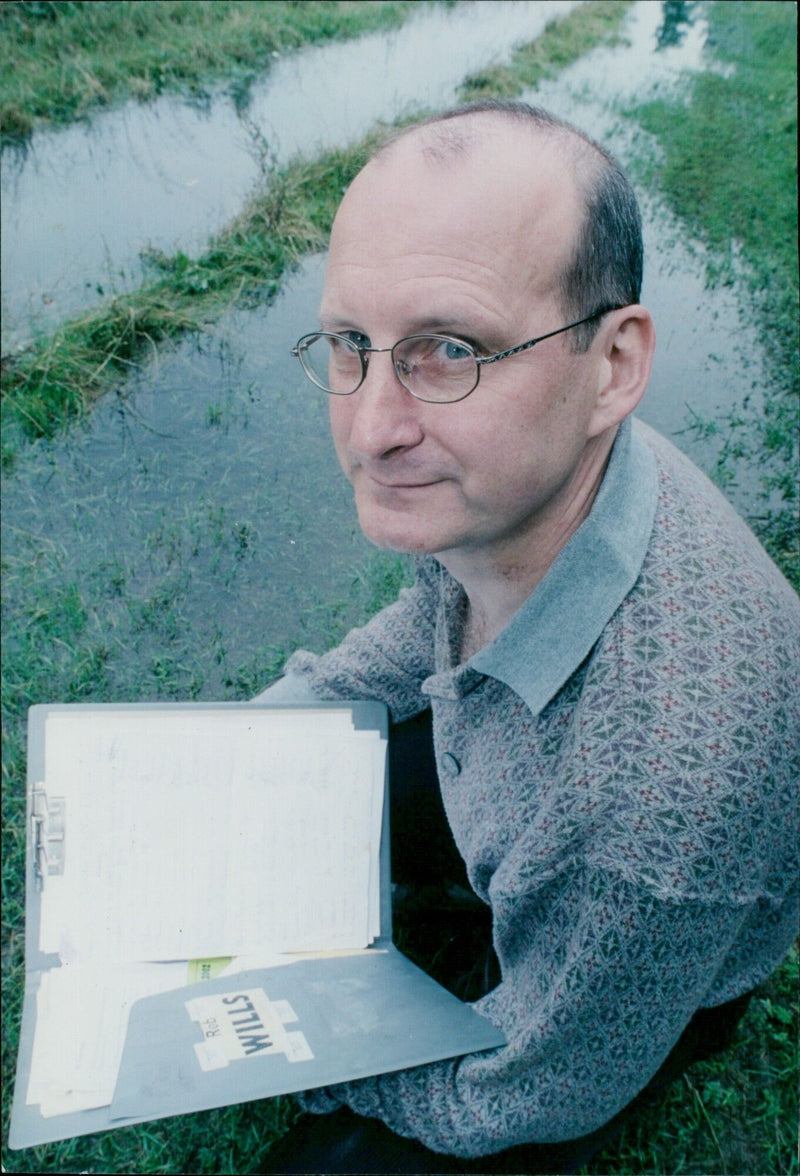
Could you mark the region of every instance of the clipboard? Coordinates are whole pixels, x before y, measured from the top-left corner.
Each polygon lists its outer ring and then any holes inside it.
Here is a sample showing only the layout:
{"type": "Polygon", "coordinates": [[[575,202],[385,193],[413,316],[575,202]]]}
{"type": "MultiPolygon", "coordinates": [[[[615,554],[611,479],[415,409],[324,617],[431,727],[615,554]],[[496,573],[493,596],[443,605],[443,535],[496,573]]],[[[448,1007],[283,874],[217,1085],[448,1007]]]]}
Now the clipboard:
{"type": "MultiPolygon", "coordinates": [[[[476,1011],[453,996],[402,955],[392,941],[388,780],[386,774],[387,713],[382,703],[354,702],[256,705],[248,703],[75,704],[32,707],[29,713],[26,881],[26,969],[24,1003],[9,1145],[16,1149],[146,1121],[274,1096],[392,1071],[505,1045],[504,1035],[476,1011]],[[81,814],[48,783],[48,723],[101,722],[111,729],[133,718],[142,730],[198,730],[212,724],[235,740],[242,724],[300,718],[310,732],[334,711],[351,717],[354,731],[369,734],[382,746],[379,845],[374,882],[377,890],[376,934],[365,948],[293,955],[292,962],[268,967],[232,963],[221,974],[193,983],[169,983],[165,990],[132,1001],[112,1094],[107,1104],[43,1113],[44,1103],[29,1100],[40,997],[52,970],[67,967],[59,954],[42,950],[43,906],[48,885],[55,887],[71,866],[71,827],[75,832],[81,814]]],[[[104,787],[100,771],[96,787],[104,787]]]]}

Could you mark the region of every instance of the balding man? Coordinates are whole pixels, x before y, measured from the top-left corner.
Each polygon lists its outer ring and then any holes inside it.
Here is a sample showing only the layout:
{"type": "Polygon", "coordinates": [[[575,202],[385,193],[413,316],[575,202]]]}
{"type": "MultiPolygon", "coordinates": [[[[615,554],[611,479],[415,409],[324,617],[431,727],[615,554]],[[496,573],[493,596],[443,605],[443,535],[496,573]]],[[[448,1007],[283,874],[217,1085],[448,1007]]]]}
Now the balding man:
{"type": "MultiPolygon", "coordinates": [[[[468,937],[459,961],[480,1011],[503,1029],[509,1043],[502,1049],[308,1093],[305,1126],[277,1154],[275,1172],[572,1171],[602,1140],[607,1126],[647,1087],[726,1042],[752,991],[780,963],[797,929],[796,805],[800,634],[798,600],[739,519],[700,473],[666,441],[630,419],[647,386],[655,340],[650,314],[639,302],[643,249],[635,197],[617,164],[598,145],[546,113],[519,104],[461,108],[399,134],[379,150],[347,190],[333,228],[319,328],[301,338],[295,352],[312,383],[327,392],[336,453],[353,488],[360,524],[373,543],[420,557],[415,587],[326,656],[297,652],[267,698],[383,699],[392,711],[397,755],[409,752],[392,779],[393,859],[405,889],[437,881],[486,912],[486,941],[468,937]],[[431,719],[435,771],[426,772],[423,719],[431,719]]],[[[461,917],[456,903],[426,912],[446,948],[461,917]]]]}

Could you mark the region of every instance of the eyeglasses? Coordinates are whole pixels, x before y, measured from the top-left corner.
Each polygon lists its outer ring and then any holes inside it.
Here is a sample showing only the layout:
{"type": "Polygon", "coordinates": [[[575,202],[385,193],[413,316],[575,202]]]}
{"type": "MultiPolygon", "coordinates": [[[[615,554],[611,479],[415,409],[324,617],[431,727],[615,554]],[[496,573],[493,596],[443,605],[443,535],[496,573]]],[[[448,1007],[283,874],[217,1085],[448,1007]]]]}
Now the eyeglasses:
{"type": "Polygon", "coordinates": [[[451,403],[464,399],[477,387],[482,367],[528,350],[540,342],[598,318],[619,307],[607,306],[577,321],[504,351],[480,357],[473,345],[461,339],[439,334],[416,334],[401,339],[391,347],[381,348],[360,345],[347,335],[325,332],[316,332],[303,335],[291,352],[300,362],[306,375],[316,386],[333,395],[352,395],[366,379],[370,353],[390,352],[398,380],[417,399],[433,403],[451,403]]]}

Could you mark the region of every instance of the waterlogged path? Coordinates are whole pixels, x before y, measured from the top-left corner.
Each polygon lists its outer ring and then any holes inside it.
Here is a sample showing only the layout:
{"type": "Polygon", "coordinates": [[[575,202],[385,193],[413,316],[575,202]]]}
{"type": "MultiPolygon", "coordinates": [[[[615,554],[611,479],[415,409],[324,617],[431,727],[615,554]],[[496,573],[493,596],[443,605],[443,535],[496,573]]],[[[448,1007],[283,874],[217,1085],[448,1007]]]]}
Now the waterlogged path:
{"type": "Polygon", "coordinates": [[[259,174],[259,155],[263,147],[280,164],[299,151],[307,155],[357,139],[380,119],[390,121],[407,111],[450,105],[465,74],[488,63],[507,59],[515,45],[536,39],[550,20],[566,15],[578,0],[480,0],[451,8],[422,6],[401,29],[310,49],[278,59],[268,76],[243,93],[220,90],[203,103],[169,95],[147,104],[131,102],[68,128],[38,131],[24,151],[4,150],[2,176],[2,224],[3,352],[29,338],[31,323],[46,325],[93,303],[102,295],[134,288],[142,280],[141,249],[148,247],[197,255],[211,233],[233,218],[259,174]]]}
{"type": "MultiPolygon", "coordinates": [[[[7,616],[12,650],[20,645],[20,633],[70,616],[76,653],[103,658],[102,689],[108,696],[131,697],[161,693],[217,697],[261,683],[252,659],[269,647],[327,646],[339,627],[355,622],[368,599],[374,552],[361,537],[328,438],[324,396],[315,396],[288,353],[299,334],[314,325],[324,260],[311,258],[288,282],[273,306],[228,314],[200,341],[189,339],[157,356],[122,396],[103,399],[84,423],[54,441],[22,451],[16,471],[4,479],[7,616]]],[[[742,398],[759,379],[757,338],[741,321],[733,292],[704,290],[702,255],[654,201],[645,200],[648,259],[644,295],[656,318],[660,342],[656,371],[641,414],[707,464],[708,452],[696,449],[682,432],[689,408],[704,412],[742,398]]],[[[672,85],[680,68],[702,68],[703,25],[684,26],[678,44],[659,49],[665,33],[660,3],[636,4],[626,31],[628,44],[590,54],[532,97],[609,142],[625,160],[637,159],[650,147],[615,106],[654,87],[672,85]]],[[[378,84],[368,65],[379,73],[393,53],[392,38],[368,38],[356,44],[315,51],[312,75],[303,78],[303,57],[278,67],[296,74],[296,94],[318,84],[319,61],[329,53],[340,63],[341,80],[305,107],[307,143],[326,141],[317,116],[346,92],[343,108],[360,112],[356,79],[365,75],[364,106],[378,84]]],[[[436,63],[409,44],[392,77],[435,74],[449,25],[439,35],[436,63]]],[[[372,110],[366,122],[398,112],[414,87],[396,91],[388,80],[389,109],[372,110]]],[[[290,132],[283,121],[281,150],[295,150],[301,131],[290,132]]],[[[546,6],[491,4],[488,9],[519,14],[546,6]]],[[[463,9],[451,10],[452,30],[462,29],[463,9]]],[[[64,683],[53,677],[53,697],[63,695],[64,683]]],[[[355,123],[340,128],[344,136],[364,129],[355,123]]],[[[173,208],[171,231],[184,220],[173,208]]],[[[254,97],[249,114],[255,121],[259,103],[254,97]]],[[[487,63],[487,52],[465,68],[487,63]]],[[[448,94],[459,79],[447,74],[448,94]]]]}

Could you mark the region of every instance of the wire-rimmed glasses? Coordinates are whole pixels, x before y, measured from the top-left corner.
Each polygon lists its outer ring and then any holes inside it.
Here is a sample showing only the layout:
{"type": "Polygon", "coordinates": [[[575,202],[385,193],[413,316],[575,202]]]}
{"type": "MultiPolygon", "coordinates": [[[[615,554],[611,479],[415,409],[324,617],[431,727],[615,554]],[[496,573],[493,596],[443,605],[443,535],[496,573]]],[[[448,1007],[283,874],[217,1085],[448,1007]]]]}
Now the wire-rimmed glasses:
{"type": "Polygon", "coordinates": [[[481,367],[523,352],[542,341],[588,322],[618,308],[609,306],[601,308],[577,321],[504,351],[481,357],[471,343],[451,336],[436,334],[414,334],[401,339],[391,347],[381,348],[360,345],[347,335],[321,331],[303,335],[291,352],[300,362],[306,375],[318,387],[331,395],[352,395],[366,379],[370,352],[390,352],[398,380],[417,399],[433,403],[448,403],[460,401],[470,394],[479,383],[481,367]]]}

